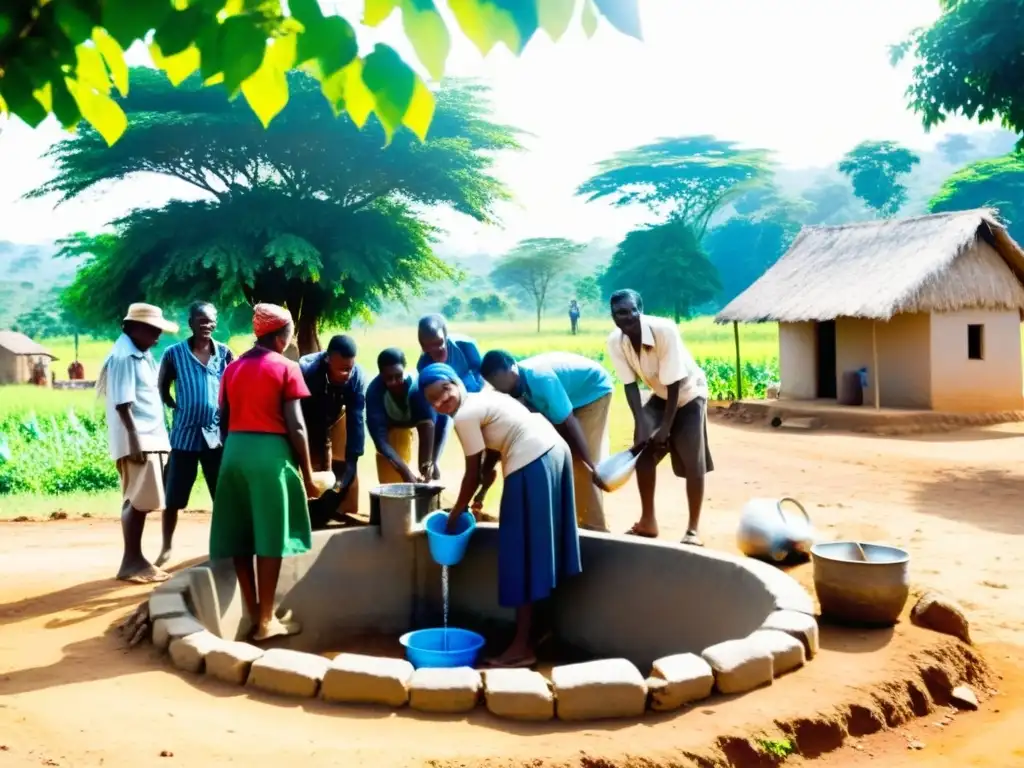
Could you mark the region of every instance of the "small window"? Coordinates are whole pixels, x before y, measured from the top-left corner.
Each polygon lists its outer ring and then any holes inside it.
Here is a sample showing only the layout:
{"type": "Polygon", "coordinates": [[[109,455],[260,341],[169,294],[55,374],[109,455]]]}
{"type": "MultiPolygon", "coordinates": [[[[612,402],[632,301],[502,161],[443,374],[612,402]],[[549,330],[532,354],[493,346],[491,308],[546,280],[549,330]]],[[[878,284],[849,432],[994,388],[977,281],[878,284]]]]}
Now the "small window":
{"type": "Polygon", "coordinates": [[[968,359],[973,360],[984,360],[984,325],[978,324],[970,324],[967,326],[968,336],[968,359]]]}

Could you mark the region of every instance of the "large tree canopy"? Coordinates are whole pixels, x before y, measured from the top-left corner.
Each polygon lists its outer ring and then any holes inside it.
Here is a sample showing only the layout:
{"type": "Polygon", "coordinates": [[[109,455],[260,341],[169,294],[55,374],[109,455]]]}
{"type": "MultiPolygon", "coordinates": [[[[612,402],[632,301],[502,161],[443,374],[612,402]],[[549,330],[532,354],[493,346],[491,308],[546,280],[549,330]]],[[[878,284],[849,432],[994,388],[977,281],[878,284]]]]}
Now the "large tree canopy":
{"type": "Polygon", "coordinates": [[[879,215],[885,217],[895,216],[907,200],[907,187],[899,180],[910,172],[921,160],[915,153],[890,141],[866,141],[859,144],[844,156],[838,167],[841,173],[849,177],[853,185],[854,193],[879,215]]]}
{"type": "Polygon", "coordinates": [[[581,185],[576,194],[587,196],[588,201],[606,198],[621,206],[633,204],[644,205],[660,216],[684,222],[692,229],[698,240],[702,238],[713,215],[724,205],[770,178],[769,154],[763,150],[739,148],[735,143],[708,136],[694,136],[662,140],[619,153],[599,165],[598,173],[581,185]]]}
{"type": "Polygon", "coordinates": [[[606,297],[617,289],[632,288],[644,296],[645,311],[672,316],[677,323],[698,307],[714,299],[721,287],[717,272],[702,249],[700,241],[690,225],[678,220],[631,231],[619,245],[610,264],[601,277],[600,283],[606,297]]]}
{"type": "Polygon", "coordinates": [[[910,107],[920,115],[927,129],[941,123],[948,117],[959,114],[982,123],[998,119],[1007,128],[1019,135],[1024,132],[1024,80],[1021,76],[1021,41],[1024,37],[1024,0],[941,0],[942,13],[932,26],[915,32],[909,39],[893,48],[893,62],[897,63],[908,52],[914,55],[913,81],[906,92],[910,107]]]}
{"type": "Polygon", "coordinates": [[[929,210],[935,213],[985,207],[997,208],[1003,220],[1007,223],[1010,234],[1019,242],[1024,242],[1024,157],[1014,153],[1001,157],[978,161],[963,168],[949,177],[929,203],[929,210]]]}
{"type": "Polygon", "coordinates": [[[509,253],[500,259],[491,274],[492,281],[496,287],[514,290],[521,293],[532,303],[536,313],[537,333],[541,331],[541,320],[553,281],[557,276],[569,273],[573,270],[575,262],[586,246],[561,238],[531,238],[521,242],[509,253]]]}
{"type": "MultiPolygon", "coordinates": [[[[360,127],[375,113],[388,138],[403,124],[423,139],[431,122],[435,99],[422,80],[391,46],[380,44],[362,57],[353,23],[339,15],[324,13],[318,0],[14,0],[0,4],[0,115],[10,112],[35,127],[50,113],[69,129],[85,118],[109,144],[118,140],[127,126],[126,115],[111,95],[113,89],[127,96],[131,77],[123,53],[136,41],[147,41],[155,65],[176,85],[197,72],[207,84],[222,83],[231,98],[240,93],[266,126],[290,101],[288,71],[300,66],[319,81],[322,94],[335,112],[345,112],[360,127]]],[[[578,5],[582,5],[581,25],[589,36],[596,30],[599,13],[622,32],[640,38],[637,0],[453,0],[446,4],[458,28],[484,55],[501,42],[517,55],[541,28],[557,41],[572,23],[578,5]]],[[[404,33],[429,76],[439,81],[444,72],[451,42],[450,25],[434,0],[365,0],[362,25],[375,28],[400,9],[404,33]]]]}
{"type": "Polygon", "coordinates": [[[493,219],[492,205],[508,194],[490,172],[494,151],[518,148],[514,129],[488,122],[484,92],[479,86],[456,86],[440,92],[434,135],[423,144],[407,133],[399,133],[386,150],[380,141],[380,129],[361,131],[348,118],[335,119],[307,76],[292,74],[292,99],[280,119],[265,132],[245,109],[227,102],[214,91],[187,84],[176,91],[152,73],[142,73],[124,106],[133,121],[123,140],[110,149],[90,130],[57,146],[51,154],[59,172],[34,195],[57,194],[63,202],[101,184],[147,171],[191,183],[203,200],[173,202],[161,208],[135,211],[114,223],[114,232],[95,237],[80,237],[67,244],[67,252],[94,254],[66,295],[73,313],[92,323],[115,320],[126,302],[144,297],[174,306],[196,298],[209,298],[228,308],[243,302],[269,301],[287,306],[295,319],[302,352],[318,348],[316,330],[323,321],[346,323],[377,308],[381,301],[400,298],[451,272],[431,252],[433,229],[421,218],[424,206],[445,205],[481,220],[493,219]]]}

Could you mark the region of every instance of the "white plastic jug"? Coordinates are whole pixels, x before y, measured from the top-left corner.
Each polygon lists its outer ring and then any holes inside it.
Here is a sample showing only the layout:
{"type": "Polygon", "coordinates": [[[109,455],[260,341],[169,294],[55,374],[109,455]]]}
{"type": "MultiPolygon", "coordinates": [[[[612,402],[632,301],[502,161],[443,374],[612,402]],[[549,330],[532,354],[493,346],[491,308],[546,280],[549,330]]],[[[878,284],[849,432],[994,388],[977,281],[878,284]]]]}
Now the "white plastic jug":
{"type": "Polygon", "coordinates": [[[809,517],[802,504],[795,499],[787,497],[782,499],[754,498],[747,503],[742,512],[737,533],[737,547],[747,556],[781,562],[794,553],[808,554],[815,541],[815,533],[809,517]],[[795,507],[799,514],[783,506],[795,507]]]}

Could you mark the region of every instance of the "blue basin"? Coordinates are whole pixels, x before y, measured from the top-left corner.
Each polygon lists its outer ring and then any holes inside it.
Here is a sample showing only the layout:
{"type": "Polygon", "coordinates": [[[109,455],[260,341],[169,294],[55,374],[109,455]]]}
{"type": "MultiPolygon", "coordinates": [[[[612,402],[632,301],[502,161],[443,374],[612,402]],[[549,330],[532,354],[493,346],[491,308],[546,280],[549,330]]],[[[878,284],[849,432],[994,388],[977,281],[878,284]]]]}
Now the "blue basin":
{"type": "Polygon", "coordinates": [[[473,667],[484,644],[484,638],[475,632],[457,628],[432,628],[408,632],[400,638],[400,643],[405,647],[407,660],[416,668],[438,668],[473,667]]]}

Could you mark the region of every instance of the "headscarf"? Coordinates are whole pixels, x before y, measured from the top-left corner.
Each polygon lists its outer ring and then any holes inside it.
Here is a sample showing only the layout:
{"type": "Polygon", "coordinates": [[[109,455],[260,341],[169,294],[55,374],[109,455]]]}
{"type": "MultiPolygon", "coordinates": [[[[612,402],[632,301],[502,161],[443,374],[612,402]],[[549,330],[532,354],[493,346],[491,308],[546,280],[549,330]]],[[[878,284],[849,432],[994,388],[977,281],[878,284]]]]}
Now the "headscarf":
{"type": "Polygon", "coordinates": [[[286,309],[277,305],[266,303],[259,303],[254,306],[253,331],[257,338],[261,338],[283,328],[293,321],[290,314],[286,309]]]}
{"type": "Polygon", "coordinates": [[[419,384],[420,390],[424,392],[432,385],[439,382],[444,382],[462,384],[458,375],[452,367],[443,363],[432,363],[424,368],[419,375],[419,384]]]}

